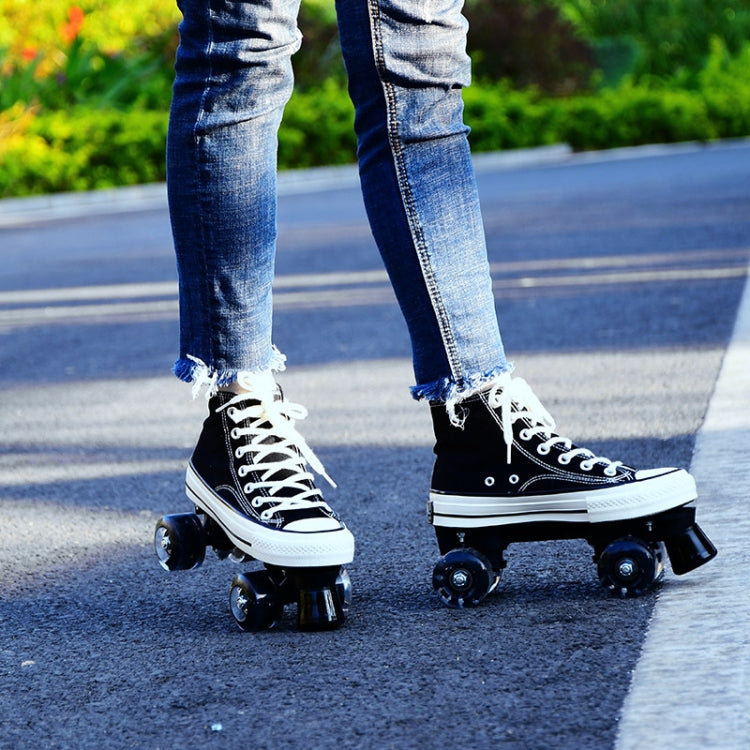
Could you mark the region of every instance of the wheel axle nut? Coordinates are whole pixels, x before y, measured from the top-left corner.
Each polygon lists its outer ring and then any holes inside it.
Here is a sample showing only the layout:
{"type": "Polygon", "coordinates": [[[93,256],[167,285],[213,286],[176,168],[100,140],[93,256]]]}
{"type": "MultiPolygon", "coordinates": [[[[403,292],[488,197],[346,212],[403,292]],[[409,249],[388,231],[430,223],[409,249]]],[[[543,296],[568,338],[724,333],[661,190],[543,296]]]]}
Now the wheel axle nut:
{"type": "Polygon", "coordinates": [[[617,569],[619,575],[625,579],[629,578],[633,576],[636,570],[635,563],[631,560],[627,559],[620,562],[617,569]]]}
{"type": "Polygon", "coordinates": [[[464,570],[455,570],[451,575],[451,584],[457,588],[464,588],[468,583],[470,579],[468,573],[464,570]]]}

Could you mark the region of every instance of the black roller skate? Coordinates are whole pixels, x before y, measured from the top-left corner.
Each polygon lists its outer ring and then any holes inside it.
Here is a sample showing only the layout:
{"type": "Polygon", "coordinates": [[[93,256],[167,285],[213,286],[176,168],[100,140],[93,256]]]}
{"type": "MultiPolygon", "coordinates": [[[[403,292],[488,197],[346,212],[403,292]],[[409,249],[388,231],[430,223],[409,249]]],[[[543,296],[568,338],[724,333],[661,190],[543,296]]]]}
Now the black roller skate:
{"type": "Polygon", "coordinates": [[[436,458],[428,509],[430,522],[434,525],[442,557],[434,567],[433,586],[440,597],[449,607],[474,607],[497,586],[506,563],[502,555],[510,543],[583,538],[593,547],[600,582],[618,596],[637,596],[648,590],[660,579],[667,556],[676,575],[686,573],[714,558],[716,550],[695,521],[696,486],[692,476],[683,470],[670,468],[640,471],[595,454],[554,433],[555,423],[523,380],[505,375],[493,386],[459,403],[452,418],[442,403],[431,407],[436,438],[436,458]]]}
{"type": "Polygon", "coordinates": [[[186,493],[195,506],[195,512],[166,516],[158,521],[155,534],[155,547],[161,566],[170,571],[196,568],[203,562],[206,548],[211,546],[220,558],[230,558],[239,562],[258,560],[264,567],[234,577],[229,594],[232,615],[243,630],[256,631],[271,628],[280,620],[285,604],[296,602],[299,628],[310,630],[336,628],[344,622],[351,595],[349,576],[341,566],[353,560],[354,542],[351,534],[326,503],[307,468],[308,463],[330,481],[325,470],[294,427],[294,420],[306,416],[303,407],[287,402],[274,382],[269,387],[238,395],[221,391],[209,400],[209,413],[186,473],[186,493]]]}

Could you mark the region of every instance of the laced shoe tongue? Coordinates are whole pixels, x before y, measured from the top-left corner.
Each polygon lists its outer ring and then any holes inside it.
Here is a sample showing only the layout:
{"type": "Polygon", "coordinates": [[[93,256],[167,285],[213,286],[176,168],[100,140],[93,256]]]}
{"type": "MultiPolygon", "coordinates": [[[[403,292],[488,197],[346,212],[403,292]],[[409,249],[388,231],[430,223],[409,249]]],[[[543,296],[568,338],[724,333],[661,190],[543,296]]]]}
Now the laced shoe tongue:
{"type": "Polygon", "coordinates": [[[533,430],[541,437],[545,440],[557,435],[548,425],[540,419],[533,417],[532,414],[521,419],[520,422],[522,428],[533,430]]]}
{"type": "MultiPolygon", "coordinates": [[[[282,466],[267,475],[266,479],[273,481],[282,481],[294,479],[296,485],[303,484],[309,488],[313,488],[312,480],[300,478],[299,473],[305,471],[303,460],[300,455],[299,469],[296,471],[286,467],[282,466]]],[[[299,493],[299,489],[294,487],[285,485],[276,490],[271,497],[276,498],[289,498],[293,497],[299,493]]],[[[278,462],[288,461],[289,456],[281,453],[269,453],[265,455],[264,464],[271,464],[278,462]]],[[[264,445],[271,445],[281,442],[281,438],[270,435],[259,442],[264,445]]],[[[271,423],[267,422],[263,422],[260,426],[264,429],[272,429],[271,423]]],[[[297,448],[290,448],[298,454],[297,448]]]]}
{"type": "Polygon", "coordinates": [[[282,447],[278,453],[270,452],[264,454],[262,459],[264,480],[280,483],[268,498],[293,498],[303,491],[316,489],[306,465],[308,463],[335,488],[336,486],[317,457],[294,427],[294,419],[304,419],[307,413],[303,407],[284,401],[280,388],[276,387],[271,403],[247,394],[238,398],[236,394],[224,394],[229,396],[219,408],[225,408],[234,401],[239,409],[260,407],[260,414],[256,413],[256,417],[249,416],[237,422],[237,427],[249,432],[248,440],[257,445],[271,446],[277,443],[282,447]],[[266,432],[265,436],[260,440],[249,437],[258,432],[266,432]],[[273,463],[279,463],[278,467],[274,470],[273,463]],[[257,421],[258,415],[263,421],[257,421]],[[289,486],[283,486],[288,480],[289,486]]]}
{"type": "Polygon", "coordinates": [[[490,402],[500,410],[507,450],[507,463],[511,464],[511,451],[513,440],[513,430],[512,423],[517,420],[545,441],[555,441],[550,447],[564,453],[574,453],[592,465],[597,464],[604,466],[607,471],[615,470],[623,464],[598,455],[588,449],[578,447],[568,438],[560,436],[556,431],[555,421],[539,400],[525,381],[519,378],[515,378],[501,388],[493,389],[490,394],[490,402]]]}
{"type": "MultiPolygon", "coordinates": [[[[263,463],[267,468],[263,470],[267,480],[282,482],[296,477],[299,473],[287,467],[280,466],[271,473],[267,473],[274,463],[281,463],[290,459],[288,454],[271,452],[264,455],[263,463]]],[[[236,427],[243,429],[257,429],[270,431],[268,435],[259,441],[254,441],[256,445],[272,445],[276,443],[281,443],[283,439],[272,434],[274,427],[270,421],[265,421],[258,423],[251,416],[236,422],[236,427]]],[[[292,487],[282,486],[273,493],[272,498],[291,498],[300,491],[292,487]]],[[[243,408],[263,406],[261,400],[249,396],[238,404],[238,408],[243,408]]],[[[246,453],[244,459],[247,463],[252,463],[254,453],[246,453]]],[[[236,397],[236,394],[227,393],[228,398],[222,400],[224,404],[236,397]]],[[[276,394],[274,401],[281,401],[281,394],[276,394]]],[[[252,438],[251,434],[244,438],[248,443],[252,438]]],[[[313,485],[309,482],[305,482],[309,486],[313,485]]],[[[300,471],[304,470],[301,464],[300,471]]]]}

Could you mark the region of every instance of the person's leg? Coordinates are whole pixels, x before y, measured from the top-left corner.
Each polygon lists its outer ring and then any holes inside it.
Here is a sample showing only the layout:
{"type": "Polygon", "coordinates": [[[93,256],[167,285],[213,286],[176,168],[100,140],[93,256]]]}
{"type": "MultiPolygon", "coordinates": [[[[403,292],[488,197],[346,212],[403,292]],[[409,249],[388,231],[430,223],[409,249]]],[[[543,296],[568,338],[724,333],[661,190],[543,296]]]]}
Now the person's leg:
{"type": "Polygon", "coordinates": [[[416,382],[415,393],[420,398],[443,400],[456,398],[511,368],[505,358],[496,317],[477,190],[463,117],[461,88],[469,83],[470,63],[465,51],[466,25],[455,0],[433,0],[416,3],[411,0],[337,0],[341,44],[349,76],[350,93],[356,109],[355,123],[362,189],[372,230],[409,328],[413,351],[416,382]]]}
{"type": "Polygon", "coordinates": [[[180,285],[180,355],[174,371],[182,380],[209,388],[209,414],[187,470],[187,493],[197,507],[217,521],[234,545],[246,553],[269,564],[302,567],[333,566],[352,560],[354,539],[324,501],[306,467],[308,462],[322,474],[323,469],[293,425],[305,411],[284,399],[273,378],[273,371],[283,367],[283,357],[272,345],[272,288],[276,234],[276,133],[293,84],[290,57],[301,41],[296,22],[299,0],[264,0],[245,4],[212,0],[179,0],[183,16],[168,140],[168,190],[180,285]]]}
{"type": "Polygon", "coordinates": [[[272,346],[272,287],[276,236],[276,172],[277,130],[293,84],[290,58],[300,42],[296,21],[299,0],[276,0],[260,3],[223,3],[204,0],[178,0],[183,14],[168,137],[167,157],[169,200],[180,282],[180,357],[174,369],[177,375],[187,381],[208,376],[220,384],[233,381],[238,371],[261,372],[281,364],[272,346]]]}
{"type": "Polygon", "coordinates": [[[514,516],[529,521],[551,518],[594,521],[633,518],[687,503],[696,497],[695,483],[684,471],[669,469],[641,472],[578,447],[555,433],[555,423],[522,379],[512,379],[499,334],[480,211],[463,114],[461,88],[469,83],[469,60],[465,52],[466,27],[459,0],[338,0],[339,29],[355,108],[362,187],[370,222],[409,328],[413,346],[416,380],[415,396],[431,401],[437,458],[432,480],[431,517],[436,525],[458,525],[468,517],[474,525],[508,523],[514,516]]]}

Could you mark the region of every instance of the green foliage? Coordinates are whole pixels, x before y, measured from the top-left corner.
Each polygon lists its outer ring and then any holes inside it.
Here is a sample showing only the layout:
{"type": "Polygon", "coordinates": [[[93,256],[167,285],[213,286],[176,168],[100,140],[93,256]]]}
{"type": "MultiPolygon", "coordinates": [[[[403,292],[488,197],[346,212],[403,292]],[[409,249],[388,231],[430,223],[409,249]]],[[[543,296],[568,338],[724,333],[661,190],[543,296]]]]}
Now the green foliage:
{"type": "MultiPolygon", "coordinates": [[[[567,142],[577,149],[596,149],[639,144],[744,136],[750,134],[750,44],[735,58],[729,58],[722,44],[716,40],[709,62],[698,77],[700,89],[694,90],[626,84],[604,92],[565,98],[549,98],[534,90],[516,91],[508,83],[474,85],[464,92],[466,120],[472,128],[470,139],[475,152],[567,142]]],[[[163,180],[167,116],[165,111],[115,111],[76,107],[66,112],[38,114],[20,108],[0,118],[0,197],[99,188],[163,180]]],[[[299,92],[291,99],[279,136],[279,164],[284,169],[354,162],[356,146],[352,130],[353,111],[345,89],[330,80],[317,90],[299,92]]]]}
{"type": "Polygon", "coordinates": [[[114,110],[95,111],[84,108],[76,108],[69,111],[36,116],[18,114],[13,121],[0,121],[0,197],[28,195],[52,192],[96,189],[161,181],[165,178],[164,154],[167,120],[165,112],[133,111],[125,114],[114,110]]]}
{"type": "Polygon", "coordinates": [[[303,35],[303,42],[301,48],[293,58],[296,90],[318,89],[325,80],[332,80],[341,85],[346,82],[346,74],[341,54],[336,18],[335,6],[333,0],[304,0],[300,9],[298,25],[303,35]]]}
{"type": "MultiPolygon", "coordinates": [[[[750,136],[750,0],[468,0],[466,10],[475,23],[469,39],[476,66],[475,84],[464,92],[466,120],[472,129],[470,139],[475,152],[567,142],[577,149],[596,149],[645,143],[750,136]],[[589,49],[595,49],[604,68],[597,93],[591,93],[589,49]]],[[[164,154],[175,44],[175,16],[157,0],[88,0],[70,8],[48,0],[0,0],[0,7],[12,23],[0,31],[0,71],[0,197],[91,189],[164,180],[164,154]],[[53,21],[50,30],[24,38],[18,30],[46,13],[53,21]],[[139,18],[126,35],[122,29],[139,18]]],[[[279,162],[282,169],[354,162],[356,152],[352,111],[338,48],[333,0],[303,0],[300,24],[306,39],[294,62],[298,84],[279,133],[279,162]]]]}
{"type": "Polygon", "coordinates": [[[695,93],[682,91],[656,91],[625,86],[615,91],[607,91],[602,96],[573,99],[564,104],[564,116],[560,134],[561,139],[577,149],[600,149],[651,143],[663,143],[693,140],[707,141],[717,137],[719,133],[709,117],[704,99],[695,93]]]}
{"type": "Polygon", "coordinates": [[[714,123],[720,137],[743,137],[750,134],[750,43],[746,43],[744,47],[736,57],[730,57],[721,41],[715,37],[711,44],[711,52],[706,65],[697,76],[697,88],[702,92],[706,105],[708,118],[714,123]]]}
{"type": "Polygon", "coordinates": [[[648,77],[672,78],[680,76],[685,77],[702,68],[711,48],[711,39],[719,38],[732,56],[738,54],[750,36],[750,0],[551,0],[595,48],[598,62],[604,71],[604,83],[615,84],[627,72],[638,82],[648,77]]]}
{"type": "Polygon", "coordinates": [[[561,111],[554,100],[542,99],[537,91],[531,90],[520,91],[512,89],[506,81],[498,84],[473,85],[464,91],[465,120],[471,127],[470,140],[472,148],[475,152],[523,148],[551,144],[558,141],[561,111]]]}
{"type": "Polygon", "coordinates": [[[317,90],[297,91],[286,107],[283,122],[279,132],[279,162],[282,167],[292,168],[351,163],[356,160],[356,142],[353,130],[354,110],[346,90],[332,80],[328,80],[317,90]]]}
{"type": "MultiPolygon", "coordinates": [[[[34,57],[26,67],[5,65],[7,71],[0,89],[0,109],[5,110],[20,102],[37,105],[50,112],[81,104],[94,108],[121,108],[130,107],[155,108],[170,100],[172,73],[167,73],[166,59],[171,59],[172,37],[170,32],[162,38],[159,45],[140,51],[136,48],[127,55],[119,53],[107,53],[77,36],[66,48],[56,72],[43,76],[37,75],[42,57],[34,57]]],[[[0,60],[5,56],[0,51],[0,60]]]]}
{"type": "Polygon", "coordinates": [[[170,99],[174,52],[177,44],[176,9],[155,0],[141,0],[135,3],[124,0],[81,0],[84,7],[45,0],[0,0],[0,8],[11,25],[0,34],[0,69],[4,83],[0,89],[0,110],[7,110],[19,102],[46,111],[53,111],[81,104],[94,108],[159,107],[170,99]]]}

